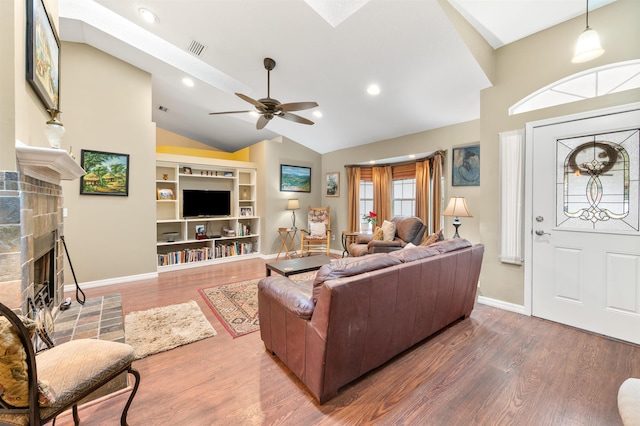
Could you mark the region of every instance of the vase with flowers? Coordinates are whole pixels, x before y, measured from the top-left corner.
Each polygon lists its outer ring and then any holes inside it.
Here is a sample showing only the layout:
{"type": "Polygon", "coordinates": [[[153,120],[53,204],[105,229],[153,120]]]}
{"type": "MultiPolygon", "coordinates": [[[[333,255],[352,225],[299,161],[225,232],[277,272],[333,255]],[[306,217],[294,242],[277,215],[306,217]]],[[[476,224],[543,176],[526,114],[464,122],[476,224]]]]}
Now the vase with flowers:
{"type": "Polygon", "coordinates": [[[361,231],[361,232],[366,233],[371,233],[373,230],[373,226],[378,223],[377,222],[377,214],[374,212],[370,211],[369,213],[362,216],[361,231]]]}

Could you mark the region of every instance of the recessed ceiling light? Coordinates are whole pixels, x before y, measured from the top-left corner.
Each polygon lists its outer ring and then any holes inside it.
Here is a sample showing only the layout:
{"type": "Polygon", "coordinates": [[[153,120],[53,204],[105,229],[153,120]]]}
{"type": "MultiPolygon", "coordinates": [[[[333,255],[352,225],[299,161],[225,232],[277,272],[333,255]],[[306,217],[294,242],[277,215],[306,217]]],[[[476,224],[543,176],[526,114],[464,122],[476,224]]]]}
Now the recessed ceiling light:
{"type": "Polygon", "coordinates": [[[188,87],[194,87],[194,82],[191,78],[185,77],[182,80],[183,84],[188,87]]]}
{"type": "Polygon", "coordinates": [[[409,157],[409,158],[413,158],[412,159],[416,157],[414,154],[410,154],[409,157]]]}
{"type": "Polygon", "coordinates": [[[371,164],[375,164],[376,163],[375,160],[370,160],[369,163],[371,164]]]}
{"type": "Polygon", "coordinates": [[[372,84],[368,86],[367,91],[370,95],[378,95],[380,92],[380,88],[379,86],[375,84],[372,84]]]}
{"type": "Polygon", "coordinates": [[[312,113],[315,117],[319,118],[323,117],[323,115],[321,111],[315,111],[312,113]]]}
{"type": "Polygon", "coordinates": [[[145,21],[149,23],[153,23],[158,22],[158,18],[154,13],[147,9],[143,8],[139,8],[139,10],[138,11],[145,21]]]}

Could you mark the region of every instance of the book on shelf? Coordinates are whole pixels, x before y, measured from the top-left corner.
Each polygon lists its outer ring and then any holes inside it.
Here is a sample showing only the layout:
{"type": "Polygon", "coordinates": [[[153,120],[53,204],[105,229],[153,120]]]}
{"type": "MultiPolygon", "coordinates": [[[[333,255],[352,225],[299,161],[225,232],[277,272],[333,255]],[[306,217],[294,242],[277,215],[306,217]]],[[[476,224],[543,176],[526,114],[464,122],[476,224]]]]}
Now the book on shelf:
{"type": "Polygon", "coordinates": [[[252,253],[253,247],[253,242],[245,242],[235,241],[237,242],[226,243],[222,243],[216,244],[215,249],[215,257],[220,258],[248,254],[252,253]]]}
{"type": "Polygon", "coordinates": [[[158,266],[166,266],[187,263],[198,262],[213,259],[213,250],[209,247],[203,247],[201,248],[187,249],[161,254],[157,254],[157,262],[158,266]]]}

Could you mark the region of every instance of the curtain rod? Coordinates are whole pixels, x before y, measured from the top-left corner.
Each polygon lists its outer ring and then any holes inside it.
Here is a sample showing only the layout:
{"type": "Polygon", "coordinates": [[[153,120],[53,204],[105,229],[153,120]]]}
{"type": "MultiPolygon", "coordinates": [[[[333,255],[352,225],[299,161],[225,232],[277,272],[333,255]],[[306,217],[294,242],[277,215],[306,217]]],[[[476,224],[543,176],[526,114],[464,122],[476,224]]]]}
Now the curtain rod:
{"type": "Polygon", "coordinates": [[[397,166],[409,164],[414,164],[421,161],[428,160],[433,158],[438,154],[442,155],[446,154],[444,150],[439,150],[425,157],[408,161],[397,162],[393,163],[383,163],[367,165],[355,164],[348,164],[343,167],[352,167],[369,168],[383,166],[397,166]]]}

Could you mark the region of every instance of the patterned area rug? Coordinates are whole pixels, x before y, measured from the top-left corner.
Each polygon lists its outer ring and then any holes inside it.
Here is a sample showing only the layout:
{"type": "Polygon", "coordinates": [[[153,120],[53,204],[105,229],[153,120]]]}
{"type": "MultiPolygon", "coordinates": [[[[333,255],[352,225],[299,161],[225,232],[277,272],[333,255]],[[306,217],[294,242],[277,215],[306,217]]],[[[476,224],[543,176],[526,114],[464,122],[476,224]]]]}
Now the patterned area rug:
{"type": "MultiPolygon", "coordinates": [[[[198,291],[202,296],[223,325],[234,338],[242,336],[259,330],[257,285],[261,278],[258,278],[249,280],[201,289],[198,291]]],[[[289,276],[289,278],[295,281],[302,281],[314,279],[317,271],[289,276]]]]}

